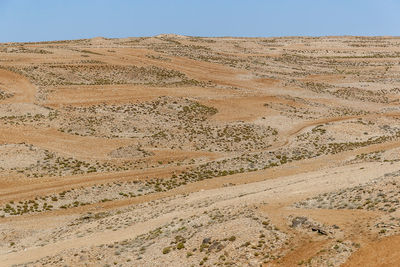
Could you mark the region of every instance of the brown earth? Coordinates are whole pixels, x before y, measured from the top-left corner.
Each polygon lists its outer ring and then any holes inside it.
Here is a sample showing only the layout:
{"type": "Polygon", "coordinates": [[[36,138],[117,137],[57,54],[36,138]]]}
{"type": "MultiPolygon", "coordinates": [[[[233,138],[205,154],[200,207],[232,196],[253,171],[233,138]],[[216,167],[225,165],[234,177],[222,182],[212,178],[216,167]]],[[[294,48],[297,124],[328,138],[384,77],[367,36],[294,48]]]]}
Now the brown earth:
{"type": "Polygon", "coordinates": [[[155,37],[116,39],[98,38],[72,41],[0,44],[0,160],[3,167],[0,172],[0,266],[133,266],[231,265],[238,266],[395,266],[399,259],[399,196],[380,184],[386,182],[396,186],[400,175],[400,127],[399,38],[379,37],[202,38],[164,35],[155,37]],[[361,199],[350,192],[356,189],[381,196],[366,198],[356,209],[352,205],[361,199]],[[386,209],[373,208],[381,203],[386,209]],[[320,200],[328,196],[330,203],[320,200]]]}

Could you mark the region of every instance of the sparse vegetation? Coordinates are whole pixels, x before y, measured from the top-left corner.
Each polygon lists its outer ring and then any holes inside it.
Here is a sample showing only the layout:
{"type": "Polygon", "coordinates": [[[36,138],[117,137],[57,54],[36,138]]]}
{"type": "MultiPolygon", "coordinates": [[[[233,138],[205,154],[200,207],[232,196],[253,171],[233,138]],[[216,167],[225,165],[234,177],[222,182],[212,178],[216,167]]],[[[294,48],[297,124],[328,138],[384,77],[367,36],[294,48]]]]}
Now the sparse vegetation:
{"type": "Polygon", "coordinates": [[[262,265],[341,266],[358,249],[361,253],[380,242],[385,242],[400,232],[398,171],[400,135],[400,98],[398,37],[293,37],[267,38],[211,38],[168,35],[151,37],[113,39],[101,38],[49,42],[0,44],[0,213],[1,229],[0,260],[12,259],[34,248],[41,252],[29,262],[24,259],[13,262],[22,265],[77,266],[95,263],[106,266],[256,266],[262,265]]]}

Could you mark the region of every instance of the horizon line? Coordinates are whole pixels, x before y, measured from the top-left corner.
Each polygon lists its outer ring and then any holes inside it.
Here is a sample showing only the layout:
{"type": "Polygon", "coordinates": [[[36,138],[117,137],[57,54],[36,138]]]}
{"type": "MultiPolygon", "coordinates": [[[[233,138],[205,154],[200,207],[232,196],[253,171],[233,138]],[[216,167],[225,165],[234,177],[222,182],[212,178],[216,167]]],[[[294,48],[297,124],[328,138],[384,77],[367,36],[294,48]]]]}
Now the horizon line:
{"type": "Polygon", "coordinates": [[[52,42],[75,41],[88,40],[98,38],[102,38],[108,40],[117,39],[140,38],[154,38],[166,36],[170,35],[173,36],[180,37],[203,38],[229,38],[258,39],[265,38],[263,39],[272,38],[332,38],[349,37],[372,38],[400,38],[400,35],[351,35],[347,34],[343,35],[288,35],[266,36],[246,36],[240,35],[234,36],[236,35],[227,36],[229,35],[223,36],[205,36],[189,35],[170,33],[161,33],[161,34],[146,36],[135,36],[117,37],[113,37],[97,36],[84,38],[68,39],[55,39],[51,40],[31,41],[20,41],[0,42],[0,44],[28,44],[45,43],[52,42]]]}

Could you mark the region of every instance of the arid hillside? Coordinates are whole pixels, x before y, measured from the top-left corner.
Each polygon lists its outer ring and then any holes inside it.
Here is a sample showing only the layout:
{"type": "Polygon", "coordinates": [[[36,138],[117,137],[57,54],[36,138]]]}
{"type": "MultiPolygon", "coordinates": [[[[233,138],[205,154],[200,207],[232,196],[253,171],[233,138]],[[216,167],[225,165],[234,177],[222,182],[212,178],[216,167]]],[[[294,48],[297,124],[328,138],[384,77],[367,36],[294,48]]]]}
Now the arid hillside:
{"type": "Polygon", "coordinates": [[[160,35],[155,37],[112,39],[99,37],[91,39],[32,43],[2,43],[0,48],[0,266],[396,266],[400,259],[400,38],[378,37],[203,38],[173,35],[160,35]]]}

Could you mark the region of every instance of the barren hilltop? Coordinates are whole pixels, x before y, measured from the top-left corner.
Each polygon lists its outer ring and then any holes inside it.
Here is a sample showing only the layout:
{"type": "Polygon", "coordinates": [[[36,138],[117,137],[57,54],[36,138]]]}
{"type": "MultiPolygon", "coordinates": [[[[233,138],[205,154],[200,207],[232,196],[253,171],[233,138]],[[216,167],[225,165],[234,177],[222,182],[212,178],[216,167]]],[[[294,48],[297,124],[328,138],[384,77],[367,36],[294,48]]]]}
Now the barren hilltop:
{"type": "Polygon", "coordinates": [[[400,38],[384,37],[203,38],[169,34],[152,37],[113,39],[100,37],[82,40],[0,44],[0,266],[347,266],[395,266],[400,260],[400,38]]]}

